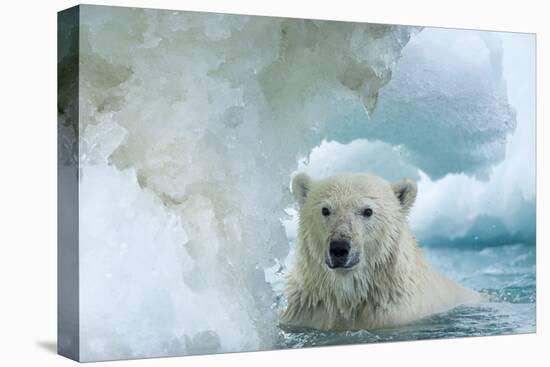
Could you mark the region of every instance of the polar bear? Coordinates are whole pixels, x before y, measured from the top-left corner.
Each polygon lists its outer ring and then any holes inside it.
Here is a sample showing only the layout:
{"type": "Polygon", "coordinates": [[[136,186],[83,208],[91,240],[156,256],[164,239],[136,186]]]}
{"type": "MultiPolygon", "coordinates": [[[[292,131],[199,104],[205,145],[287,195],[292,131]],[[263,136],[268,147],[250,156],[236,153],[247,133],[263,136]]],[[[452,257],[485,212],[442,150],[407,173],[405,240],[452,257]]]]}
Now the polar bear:
{"type": "Polygon", "coordinates": [[[407,216],[416,198],[417,187],[415,182],[408,179],[390,183],[379,177],[365,174],[351,174],[332,177],[315,182],[307,175],[302,173],[295,176],[292,182],[292,191],[300,206],[298,234],[293,268],[288,276],[285,293],[289,305],[281,314],[282,325],[312,328],[322,330],[342,330],[373,329],[399,326],[431,314],[449,309],[463,303],[475,303],[484,300],[480,294],[460,285],[431,269],[409,228],[407,216]]]}

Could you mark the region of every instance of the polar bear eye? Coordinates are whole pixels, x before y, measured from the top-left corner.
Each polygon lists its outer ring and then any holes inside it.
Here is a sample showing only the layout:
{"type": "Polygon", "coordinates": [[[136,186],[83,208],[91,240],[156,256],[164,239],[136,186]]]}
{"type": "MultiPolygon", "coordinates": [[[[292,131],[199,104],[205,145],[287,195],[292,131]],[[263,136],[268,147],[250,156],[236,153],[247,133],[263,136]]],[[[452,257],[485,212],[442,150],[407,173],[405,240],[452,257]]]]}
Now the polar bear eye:
{"type": "Polygon", "coordinates": [[[371,217],[373,213],[373,210],[371,208],[367,208],[362,211],[362,215],[366,217],[371,217]]]}
{"type": "Polygon", "coordinates": [[[327,207],[323,207],[322,210],[322,215],[325,216],[325,217],[330,215],[330,211],[327,207]]]}

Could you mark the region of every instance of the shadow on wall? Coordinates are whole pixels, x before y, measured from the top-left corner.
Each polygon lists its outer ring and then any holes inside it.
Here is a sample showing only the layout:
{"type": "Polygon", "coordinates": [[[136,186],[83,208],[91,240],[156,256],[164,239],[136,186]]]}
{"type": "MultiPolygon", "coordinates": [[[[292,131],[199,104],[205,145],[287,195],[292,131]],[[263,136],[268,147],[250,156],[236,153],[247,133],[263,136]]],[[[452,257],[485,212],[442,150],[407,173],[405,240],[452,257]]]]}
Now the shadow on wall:
{"type": "Polygon", "coordinates": [[[38,341],[37,340],[36,345],[48,352],[52,353],[57,354],[57,345],[56,341],[38,341]]]}

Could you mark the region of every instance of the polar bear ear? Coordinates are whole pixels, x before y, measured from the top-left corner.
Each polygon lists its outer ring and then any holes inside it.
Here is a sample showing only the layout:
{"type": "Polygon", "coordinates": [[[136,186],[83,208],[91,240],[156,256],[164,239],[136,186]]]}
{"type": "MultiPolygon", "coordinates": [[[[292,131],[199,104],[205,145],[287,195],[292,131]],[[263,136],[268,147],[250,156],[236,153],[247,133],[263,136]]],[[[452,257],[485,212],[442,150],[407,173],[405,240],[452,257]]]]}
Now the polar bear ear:
{"type": "Polygon", "coordinates": [[[394,193],[399,201],[403,211],[407,214],[414,203],[417,195],[417,185],[415,181],[408,179],[403,179],[405,180],[398,181],[391,184],[394,193]]]}
{"type": "Polygon", "coordinates": [[[301,206],[303,204],[311,188],[313,181],[310,176],[304,173],[299,173],[293,178],[292,183],[292,192],[295,198],[301,206]]]}

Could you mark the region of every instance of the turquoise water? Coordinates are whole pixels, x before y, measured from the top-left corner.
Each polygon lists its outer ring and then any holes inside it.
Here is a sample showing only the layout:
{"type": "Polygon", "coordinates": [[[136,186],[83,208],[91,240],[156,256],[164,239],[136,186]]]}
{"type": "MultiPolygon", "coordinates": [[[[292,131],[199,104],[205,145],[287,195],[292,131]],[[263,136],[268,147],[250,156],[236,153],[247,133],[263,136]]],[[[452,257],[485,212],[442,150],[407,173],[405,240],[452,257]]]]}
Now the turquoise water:
{"type": "MultiPolygon", "coordinates": [[[[435,314],[405,326],[394,328],[368,331],[324,332],[313,330],[280,330],[280,347],[288,348],[397,341],[499,335],[522,333],[531,333],[536,331],[536,294],[535,245],[517,244],[481,249],[439,248],[425,249],[426,257],[435,269],[466,286],[476,289],[490,297],[489,303],[470,305],[463,305],[443,313],[435,314]]],[[[277,286],[276,291],[282,289],[277,286]]]]}

